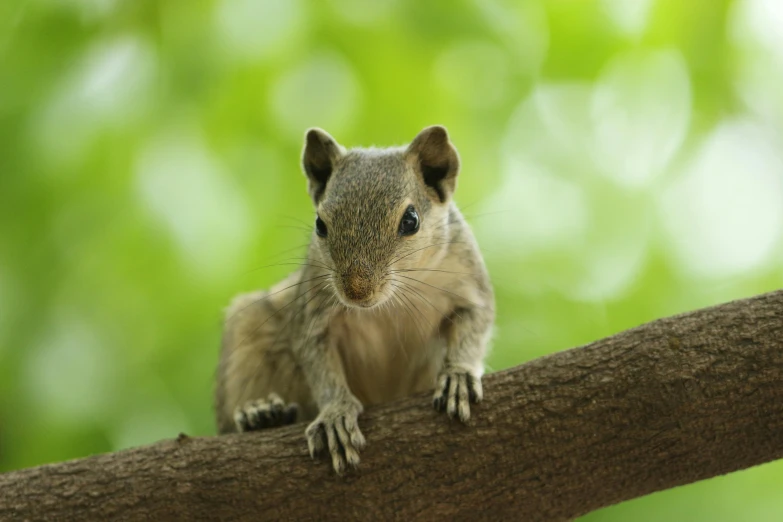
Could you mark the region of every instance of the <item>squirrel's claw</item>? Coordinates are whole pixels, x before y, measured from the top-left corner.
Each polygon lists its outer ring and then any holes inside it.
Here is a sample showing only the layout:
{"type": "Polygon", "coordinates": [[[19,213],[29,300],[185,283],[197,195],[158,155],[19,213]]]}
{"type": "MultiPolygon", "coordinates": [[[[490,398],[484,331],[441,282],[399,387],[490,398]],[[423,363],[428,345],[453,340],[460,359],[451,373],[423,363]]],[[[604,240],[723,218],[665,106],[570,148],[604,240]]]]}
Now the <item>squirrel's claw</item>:
{"type": "Polygon", "coordinates": [[[433,399],[433,407],[440,412],[445,410],[450,418],[458,416],[461,421],[467,423],[470,418],[470,403],[478,403],[483,399],[483,393],[481,379],[465,371],[453,369],[445,370],[439,375],[433,399]]]}
{"type": "Polygon", "coordinates": [[[360,462],[359,451],[364,448],[366,441],[358,426],[358,415],[362,408],[351,403],[339,403],[325,407],[314,422],[310,424],[306,430],[306,435],[311,456],[314,457],[328,448],[334,470],[340,475],[345,471],[347,463],[356,468],[360,462]]]}
{"type": "Polygon", "coordinates": [[[235,424],[238,432],[244,432],[276,427],[294,423],[298,415],[298,405],[294,403],[286,404],[276,393],[270,393],[267,398],[248,401],[241,406],[236,408],[234,415],[235,424]]]}

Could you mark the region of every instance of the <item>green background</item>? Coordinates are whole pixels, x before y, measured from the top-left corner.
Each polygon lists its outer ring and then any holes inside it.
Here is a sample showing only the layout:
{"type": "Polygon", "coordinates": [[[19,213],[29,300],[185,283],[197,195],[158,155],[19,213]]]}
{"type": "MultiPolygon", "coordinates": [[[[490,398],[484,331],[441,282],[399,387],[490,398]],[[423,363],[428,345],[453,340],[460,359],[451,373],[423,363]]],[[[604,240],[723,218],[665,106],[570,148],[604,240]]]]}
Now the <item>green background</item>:
{"type": "MultiPolygon", "coordinates": [[[[490,368],[496,370],[600,338],[656,318],[779,288],[783,283],[783,31],[783,4],[775,0],[555,0],[549,1],[469,0],[222,0],[218,1],[14,0],[0,2],[0,471],[120,449],[186,433],[213,434],[211,396],[223,308],[237,292],[268,286],[288,273],[288,265],[258,268],[302,252],[314,217],[298,162],[305,128],[323,126],[346,146],[404,144],[426,125],[446,124],[464,162],[456,198],[475,230],[497,288],[499,317],[490,368]]],[[[589,515],[585,520],[783,520],[783,466],[781,462],[639,499],[589,515]]]]}

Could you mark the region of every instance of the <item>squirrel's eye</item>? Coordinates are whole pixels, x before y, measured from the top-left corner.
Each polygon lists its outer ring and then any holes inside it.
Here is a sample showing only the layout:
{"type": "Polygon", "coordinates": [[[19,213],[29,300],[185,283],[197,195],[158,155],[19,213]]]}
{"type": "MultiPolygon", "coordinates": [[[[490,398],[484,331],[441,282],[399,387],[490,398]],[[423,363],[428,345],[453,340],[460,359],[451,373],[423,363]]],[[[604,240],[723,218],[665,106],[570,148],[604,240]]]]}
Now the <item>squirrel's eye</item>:
{"type": "Polygon", "coordinates": [[[316,232],[318,236],[322,237],[326,237],[327,235],[327,229],[326,225],[322,219],[318,215],[316,218],[316,232]]]}
{"type": "Polygon", "coordinates": [[[411,205],[406,210],[401,220],[399,228],[399,234],[403,236],[411,235],[417,232],[419,228],[419,217],[414,207],[411,205]]]}

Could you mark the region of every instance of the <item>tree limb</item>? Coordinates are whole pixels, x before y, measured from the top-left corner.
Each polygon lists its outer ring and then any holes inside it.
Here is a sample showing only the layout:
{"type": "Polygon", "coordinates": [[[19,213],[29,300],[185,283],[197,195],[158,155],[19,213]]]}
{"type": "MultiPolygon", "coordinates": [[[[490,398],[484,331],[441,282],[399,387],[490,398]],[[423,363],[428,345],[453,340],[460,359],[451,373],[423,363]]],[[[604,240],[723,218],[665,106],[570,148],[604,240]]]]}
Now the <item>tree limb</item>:
{"type": "Polygon", "coordinates": [[[485,401],[474,409],[474,426],[464,426],[433,411],[426,394],[368,410],[360,419],[368,442],[360,469],[337,478],[326,461],[312,462],[308,456],[302,424],[260,433],[198,438],[182,437],[148,446],[0,475],[0,519],[53,520],[198,520],[203,519],[438,520],[452,517],[493,520],[565,520],[629,499],[771,461],[783,457],[783,290],[650,323],[579,348],[558,353],[485,377],[485,401]]]}

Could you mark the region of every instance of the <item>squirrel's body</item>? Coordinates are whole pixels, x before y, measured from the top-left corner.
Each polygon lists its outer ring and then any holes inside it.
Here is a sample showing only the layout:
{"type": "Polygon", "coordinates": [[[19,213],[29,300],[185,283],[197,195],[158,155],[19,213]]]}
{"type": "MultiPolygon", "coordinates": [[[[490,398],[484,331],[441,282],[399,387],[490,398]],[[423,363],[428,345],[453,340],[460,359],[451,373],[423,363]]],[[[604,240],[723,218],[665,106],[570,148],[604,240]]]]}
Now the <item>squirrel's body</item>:
{"type": "Polygon", "coordinates": [[[328,446],[336,471],[341,472],[346,462],[356,465],[364,439],[356,421],[364,406],[386,402],[435,388],[435,405],[466,421],[470,417],[469,402],[481,400],[481,376],[494,316],[494,296],[481,256],[471,231],[451,199],[460,162],[443,127],[426,128],[408,148],[343,150],[325,131],[309,131],[303,161],[312,197],[318,209],[317,229],[302,268],[269,290],[238,295],[227,312],[216,394],[217,421],[220,432],[244,431],[315,418],[306,431],[312,453],[328,446]]]}

